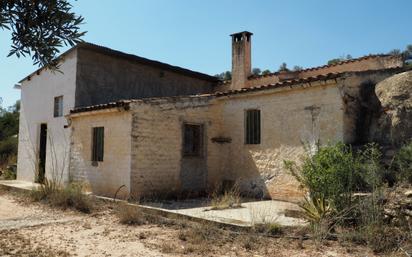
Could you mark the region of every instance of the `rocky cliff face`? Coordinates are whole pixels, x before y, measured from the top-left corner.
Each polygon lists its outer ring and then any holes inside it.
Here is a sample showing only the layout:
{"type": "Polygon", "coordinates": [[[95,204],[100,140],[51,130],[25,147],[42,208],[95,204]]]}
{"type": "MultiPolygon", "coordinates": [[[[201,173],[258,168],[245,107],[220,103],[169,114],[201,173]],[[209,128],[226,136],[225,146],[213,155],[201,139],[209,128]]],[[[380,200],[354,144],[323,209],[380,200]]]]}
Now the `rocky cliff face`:
{"type": "Polygon", "coordinates": [[[373,140],[385,145],[391,145],[395,147],[399,147],[404,142],[412,139],[412,71],[400,73],[383,80],[375,86],[375,92],[381,105],[381,111],[378,117],[377,121],[378,127],[377,125],[373,134],[372,133],[373,140]]]}

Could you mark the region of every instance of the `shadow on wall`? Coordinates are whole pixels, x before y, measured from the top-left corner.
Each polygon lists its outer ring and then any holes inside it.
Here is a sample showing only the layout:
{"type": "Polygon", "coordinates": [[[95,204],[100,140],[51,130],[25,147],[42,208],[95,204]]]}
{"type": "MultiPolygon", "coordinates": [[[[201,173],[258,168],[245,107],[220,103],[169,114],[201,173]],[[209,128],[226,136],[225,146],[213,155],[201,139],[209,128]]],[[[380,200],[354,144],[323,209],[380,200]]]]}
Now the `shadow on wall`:
{"type": "MultiPolygon", "coordinates": [[[[277,148],[266,148],[256,147],[256,149],[245,149],[232,165],[232,171],[230,174],[230,181],[237,184],[243,196],[258,199],[269,199],[289,201],[295,202],[300,200],[304,194],[297,181],[284,167],[284,160],[292,160],[299,162],[304,151],[302,146],[281,146],[277,148]]],[[[236,153],[240,155],[240,150],[236,153]]]]}

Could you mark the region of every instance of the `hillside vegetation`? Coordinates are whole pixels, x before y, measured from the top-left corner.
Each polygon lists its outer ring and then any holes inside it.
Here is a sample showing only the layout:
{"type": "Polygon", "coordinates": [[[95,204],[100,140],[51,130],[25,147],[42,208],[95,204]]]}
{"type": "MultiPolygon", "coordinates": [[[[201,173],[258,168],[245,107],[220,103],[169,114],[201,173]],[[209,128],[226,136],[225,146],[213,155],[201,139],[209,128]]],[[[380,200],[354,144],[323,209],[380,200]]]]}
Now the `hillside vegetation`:
{"type": "Polygon", "coordinates": [[[15,166],[17,159],[18,130],[19,123],[19,119],[20,101],[17,101],[14,105],[8,108],[0,108],[0,174],[2,178],[9,179],[14,178],[14,172],[12,172],[15,166]]]}

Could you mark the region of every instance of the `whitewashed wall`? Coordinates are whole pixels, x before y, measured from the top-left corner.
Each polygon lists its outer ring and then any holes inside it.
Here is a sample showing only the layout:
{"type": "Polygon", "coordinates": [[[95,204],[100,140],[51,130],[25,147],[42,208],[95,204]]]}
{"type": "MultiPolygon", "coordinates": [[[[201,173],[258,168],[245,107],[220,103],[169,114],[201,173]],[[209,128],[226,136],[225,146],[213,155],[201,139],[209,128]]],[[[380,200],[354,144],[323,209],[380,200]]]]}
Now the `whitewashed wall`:
{"type": "Polygon", "coordinates": [[[50,179],[55,176],[67,181],[70,149],[70,128],[64,128],[67,122],[65,117],[74,106],[75,101],[76,69],[77,58],[76,49],[64,57],[61,63],[60,72],[52,72],[49,70],[43,70],[38,74],[31,76],[30,80],[23,81],[21,87],[21,106],[19,134],[17,180],[35,181],[36,161],[38,156],[40,132],[40,124],[47,123],[48,131],[46,158],[46,177],[50,179]],[[63,117],[53,117],[54,101],[54,97],[63,95],[63,117]]]}

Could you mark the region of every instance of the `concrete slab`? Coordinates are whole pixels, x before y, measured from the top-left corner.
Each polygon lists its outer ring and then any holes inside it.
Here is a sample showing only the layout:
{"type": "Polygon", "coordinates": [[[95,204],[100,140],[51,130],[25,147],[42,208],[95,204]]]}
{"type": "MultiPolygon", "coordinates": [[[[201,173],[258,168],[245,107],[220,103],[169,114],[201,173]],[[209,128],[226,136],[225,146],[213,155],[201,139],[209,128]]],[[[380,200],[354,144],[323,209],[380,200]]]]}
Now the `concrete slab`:
{"type": "Polygon", "coordinates": [[[31,190],[40,186],[40,184],[27,181],[13,180],[0,180],[0,186],[3,186],[14,189],[29,190],[31,190]]]}
{"type": "MultiPolygon", "coordinates": [[[[302,226],[307,225],[306,221],[302,219],[287,216],[286,213],[292,211],[298,211],[299,207],[293,203],[273,200],[259,201],[250,201],[242,203],[241,207],[221,210],[212,210],[209,199],[187,199],[189,200],[154,202],[142,203],[135,206],[150,211],[154,211],[160,215],[169,215],[167,214],[179,215],[199,220],[203,220],[242,227],[250,227],[257,224],[272,223],[277,223],[282,226],[302,226]]],[[[0,180],[0,186],[7,187],[16,190],[20,190],[24,191],[39,187],[39,184],[27,181],[9,180],[0,180]]],[[[102,197],[97,197],[103,200],[113,200],[113,199],[102,197]]]]}
{"type": "Polygon", "coordinates": [[[145,203],[140,205],[153,208],[160,209],[164,211],[202,219],[241,226],[252,226],[257,224],[274,223],[284,226],[302,226],[307,225],[306,221],[302,219],[287,216],[286,213],[293,211],[299,211],[299,208],[296,204],[287,202],[271,200],[263,201],[253,201],[242,203],[240,208],[235,208],[219,210],[214,210],[208,205],[207,201],[198,201],[199,207],[194,207],[196,199],[190,201],[174,202],[169,201],[164,203],[145,203]]]}

